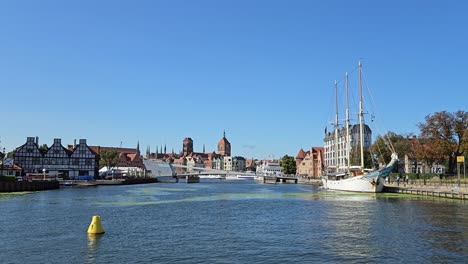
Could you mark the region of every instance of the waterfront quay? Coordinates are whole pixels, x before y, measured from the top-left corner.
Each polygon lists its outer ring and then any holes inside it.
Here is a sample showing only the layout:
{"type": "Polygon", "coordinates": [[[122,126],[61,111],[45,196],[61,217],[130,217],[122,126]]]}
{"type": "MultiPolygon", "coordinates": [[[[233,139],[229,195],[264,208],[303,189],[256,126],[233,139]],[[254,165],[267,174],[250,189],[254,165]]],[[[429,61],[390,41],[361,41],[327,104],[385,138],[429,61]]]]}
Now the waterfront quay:
{"type": "Polygon", "coordinates": [[[257,180],[258,182],[267,183],[275,183],[273,184],[280,183],[293,183],[297,184],[298,182],[298,178],[293,176],[257,176],[257,180]]]}
{"type": "Polygon", "coordinates": [[[143,184],[154,183],[158,182],[156,178],[134,178],[111,180],[94,180],[90,181],[80,180],[45,180],[23,181],[0,181],[0,193],[21,192],[27,192],[44,191],[75,186],[78,187],[104,186],[121,185],[143,184]]]}
{"type": "Polygon", "coordinates": [[[468,199],[468,184],[464,183],[459,183],[453,180],[442,181],[444,180],[411,180],[406,183],[404,182],[396,183],[398,182],[386,183],[384,188],[384,192],[397,193],[427,196],[446,198],[457,199],[463,200],[468,199]]]}
{"type": "Polygon", "coordinates": [[[32,182],[24,181],[19,182],[17,181],[0,181],[0,193],[16,192],[37,191],[50,190],[59,189],[59,182],[57,181],[30,181],[32,182]]]}
{"type": "MultiPolygon", "coordinates": [[[[445,198],[465,200],[468,199],[468,184],[462,182],[459,187],[457,181],[427,180],[412,180],[407,183],[403,182],[397,183],[398,182],[386,183],[383,192],[387,193],[406,194],[422,196],[445,198]]],[[[138,177],[134,178],[107,180],[100,180],[86,181],[80,180],[54,181],[42,181],[42,180],[18,182],[4,182],[0,181],[0,192],[5,193],[12,192],[39,191],[50,190],[74,186],[79,187],[102,186],[125,185],[139,184],[158,183],[158,177],[138,177]]],[[[284,176],[258,176],[255,182],[266,184],[289,183],[297,183],[306,185],[321,186],[321,179],[316,177],[284,176]]],[[[200,176],[188,174],[186,175],[179,175],[171,177],[173,183],[200,183],[200,176]]]]}

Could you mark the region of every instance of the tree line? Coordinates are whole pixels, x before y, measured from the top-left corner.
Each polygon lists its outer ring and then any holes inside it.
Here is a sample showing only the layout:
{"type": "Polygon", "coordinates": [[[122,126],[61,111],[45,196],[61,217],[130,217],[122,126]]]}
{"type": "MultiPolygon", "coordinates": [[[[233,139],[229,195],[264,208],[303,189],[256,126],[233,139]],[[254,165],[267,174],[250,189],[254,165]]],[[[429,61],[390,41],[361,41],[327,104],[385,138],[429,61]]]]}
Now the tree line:
{"type": "Polygon", "coordinates": [[[444,111],[425,116],[425,121],[418,124],[420,134],[417,136],[411,134],[407,135],[403,135],[393,132],[389,132],[384,135],[378,136],[371,148],[372,151],[380,154],[379,163],[385,163],[390,160],[391,150],[385,146],[392,145],[396,153],[402,158],[406,155],[413,162],[423,162],[430,166],[434,163],[444,164],[448,174],[454,174],[456,167],[456,160],[457,156],[465,156],[468,152],[468,112],[461,110],[453,113],[444,111]]]}

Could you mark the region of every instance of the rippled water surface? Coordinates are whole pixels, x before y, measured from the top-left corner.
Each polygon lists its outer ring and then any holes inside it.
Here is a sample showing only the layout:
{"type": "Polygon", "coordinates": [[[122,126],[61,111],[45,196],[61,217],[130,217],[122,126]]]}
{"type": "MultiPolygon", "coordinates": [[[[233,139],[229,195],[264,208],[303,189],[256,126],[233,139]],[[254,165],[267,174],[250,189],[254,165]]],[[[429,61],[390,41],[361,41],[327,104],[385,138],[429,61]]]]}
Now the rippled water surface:
{"type": "Polygon", "coordinates": [[[12,195],[0,194],[1,225],[0,254],[1,263],[295,263],[336,262],[365,263],[374,262],[393,263],[397,262],[468,263],[468,207],[465,201],[386,194],[355,194],[323,191],[311,186],[292,184],[259,184],[249,181],[213,181],[199,184],[155,184],[124,186],[102,186],[90,188],[65,188],[60,190],[12,195]],[[93,215],[100,215],[106,234],[98,236],[88,236],[86,232],[93,215]]]}

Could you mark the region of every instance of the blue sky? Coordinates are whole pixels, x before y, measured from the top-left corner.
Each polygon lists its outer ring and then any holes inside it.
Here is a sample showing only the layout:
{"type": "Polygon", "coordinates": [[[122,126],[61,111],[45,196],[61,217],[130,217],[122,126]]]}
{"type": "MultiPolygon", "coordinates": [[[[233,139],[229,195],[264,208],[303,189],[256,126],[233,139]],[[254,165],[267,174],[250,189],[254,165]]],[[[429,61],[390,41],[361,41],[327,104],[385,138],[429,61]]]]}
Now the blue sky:
{"type": "Polygon", "coordinates": [[[304,1],[245,0],[96,1],[0,0],[0,107],[3,119],[0,135],[0,145],[9,151],[23,144],[28,136],[38,136],[41,143],[52,144],[54,138],[61,138],[64,145],[73,143],[73,139],[86,138],[90,145],[115,146],[135,147],[139,140],[142,153],[150,145],[152,152],[157,145],[166,144],[168,150],[180,151],[184,137],[193,138],[195,151],[214,150],[224,130],[232,145],[233,155],[258,158],[278,158],[286,154],[295,156],[300,148],[323,145],[324,127],[333,120],[334,108],[333,82],[338,79],[342,95],[344,72],[352,72],[349,83],[356,87],[356,65],[362,57],[366,90],[371,89],[376,106],[375,114],[381,130],[374,129],[374,136],[389,130],[402,134],[419,133],[417,125],[426,115],[441,111],[467,110],[468,34],[467,4],[463,1],[304,1]]]}

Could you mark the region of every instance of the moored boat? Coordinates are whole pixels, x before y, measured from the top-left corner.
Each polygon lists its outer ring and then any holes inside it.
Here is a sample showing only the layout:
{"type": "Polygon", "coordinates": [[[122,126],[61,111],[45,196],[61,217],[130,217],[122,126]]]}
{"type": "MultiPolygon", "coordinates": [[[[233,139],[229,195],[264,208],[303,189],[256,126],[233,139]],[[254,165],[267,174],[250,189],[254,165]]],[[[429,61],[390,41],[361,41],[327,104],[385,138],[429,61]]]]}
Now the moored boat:
{"type": "Polygon", "coordinates": [[[382,192],[384,185],[385,178],[390,174],[398,160],[398,156],[392,148],[391,161],[384,168],[368,172],[364,168],[364,131],[363,116],[362,83],[361,70],[362,66],[359,62],[359,88],[360,92],[359,111],[359,139],[358,139],[360,150],[360,166],[350,166],[350,137],[348,87],[348,76],[346,73],[346,116],[345,135],[340,142],[338,138],[339,125],[338,120],[338,100],[337,83],[335,80],[336,112],[334,124],[335,128],[334,132],[335,138],[331,147],[335,151],[331,154],[334,159],[332,163],[334,162],[333,166],[328,167],[324,176],[322,176],[322,183],[324,189],[359,192],[369,192],[373,193],[382,192]],[[339,148],[346,148],[346,153],[345,164],[339,162],[339,155],[344,152],[339,148]],[[353,167],[358,169],[354,171],[350,170],[353,167]]]}
{"type": "Polygon", "coordinates": [[[385,178],[389,175],[398,161],[398,157],[396,153],[393,153],[391,162],[384,168],[376,171],[370,172],[366,174],[355,176],[349,175],[345,172],[327,175],[322,177],[323,188],[327,189],[345,191],[362,192],[366,192],[375,193],[382,192],[384,185],[385,178]]]}
{"type": "Polygon", "coordinates": [[[71,186],[75,186],[78,184],[76,182],[72,181],[64,181],[62,184],[62,185],[70,187],[71,186]]]}

